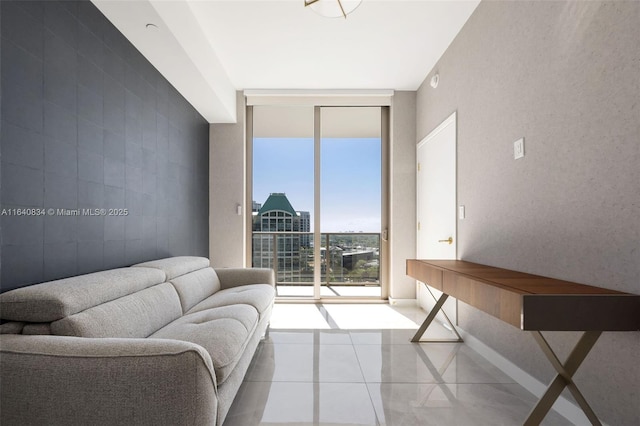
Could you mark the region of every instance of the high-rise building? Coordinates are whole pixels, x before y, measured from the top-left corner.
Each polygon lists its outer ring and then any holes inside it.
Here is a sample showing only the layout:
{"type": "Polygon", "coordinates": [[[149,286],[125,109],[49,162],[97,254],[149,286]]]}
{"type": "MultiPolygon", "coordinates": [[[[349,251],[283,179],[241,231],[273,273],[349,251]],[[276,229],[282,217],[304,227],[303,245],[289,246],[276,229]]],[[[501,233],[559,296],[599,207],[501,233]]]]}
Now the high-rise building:
{"type": "MultiPolygon", "coordinates": [[[[314,255],[313,251],[314,241],[311,235],[311,217],[309,211],[296,211],[284,193],[271,193],[262,206],[254,201],[253,206],[261,206],[258,210],[253,212],[253,235],[252,258],[253,266],[273,268],[277,271],[277,283],[313,283],[314,255]]],[[[323,234],[320,243],[320,268],[323,281],[328,280],[332,282],[350,282],[357,281],[368,282],[379,279],[376,254],[373,247],[379,247],[379,242],[369,240],[372,236],[360,235],[323,234]]]]}
{"type": "Polygon", "coordinates": [[[305,211],[307,217],[301,220],[301,216],[295,210],[284,193],[272,193],[254,216],[253,221],[253,231],[258,233],[253,235],[253,267],[274,267],[277,260],[278,282],[295,282],[300,281],[300,248],[303,243],[308,247],[309,237],[303,238],[298,232],[303,231],[308,232],[310,224],[309,213],[305,211]]]}
{"type": "MultiPolygon", "coordinates": [[[[298,211],[297,213],[299,218],[300,224],[300,232],[310,232],[310,227],[311,223],[310,214],[308,211],[298,211]]],[[[310,248],[310,234],[304,234],[300,236],[300,246],[306,248],[310,248]]]]}

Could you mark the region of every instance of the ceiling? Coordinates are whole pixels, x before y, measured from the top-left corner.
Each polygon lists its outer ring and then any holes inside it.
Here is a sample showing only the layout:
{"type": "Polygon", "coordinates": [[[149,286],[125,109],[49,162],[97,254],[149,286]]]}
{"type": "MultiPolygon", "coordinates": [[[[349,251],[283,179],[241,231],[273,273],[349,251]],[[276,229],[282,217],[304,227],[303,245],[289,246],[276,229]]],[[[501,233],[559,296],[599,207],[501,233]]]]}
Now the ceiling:
{"type": "Polygon", "coordinates": [[[210,123],[230,123],[236,120],[236,91],[250,89],[293,90],[374,90],[379,89],[416,90],[478,5],[479,0],[366,0],[347,18],[323,18],[304,6],[304,0],[91,0],[105,15],[210,123]]]}

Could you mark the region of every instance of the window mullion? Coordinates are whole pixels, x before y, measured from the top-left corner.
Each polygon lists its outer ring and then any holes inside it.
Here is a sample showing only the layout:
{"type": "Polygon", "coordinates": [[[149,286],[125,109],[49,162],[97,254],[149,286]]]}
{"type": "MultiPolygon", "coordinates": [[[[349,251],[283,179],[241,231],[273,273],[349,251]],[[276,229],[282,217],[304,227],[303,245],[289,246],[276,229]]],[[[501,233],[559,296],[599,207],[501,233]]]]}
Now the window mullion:
{"type": "Polygon", "coordinates": [[[322,268],[321,255],[321,239],[320,216],[321,210],[320,189],[321,151],[321,107],[315,105],[314,110],[314,224],[313,222],[314,235],[314,299],[320,299],[321,273],[322,268]]]}

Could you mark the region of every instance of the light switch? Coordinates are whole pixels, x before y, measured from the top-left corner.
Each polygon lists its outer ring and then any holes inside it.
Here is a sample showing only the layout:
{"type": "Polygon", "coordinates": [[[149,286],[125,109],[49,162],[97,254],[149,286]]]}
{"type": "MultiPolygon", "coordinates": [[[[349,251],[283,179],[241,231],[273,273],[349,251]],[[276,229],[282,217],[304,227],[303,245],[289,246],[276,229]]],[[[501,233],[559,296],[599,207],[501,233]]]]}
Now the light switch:
{"type": "Polygon", "coordinates": [[[459,219],[464,219],[465,217],[465,207],[464,205],[460,205],[459,208],[459,219]]]}
{"type": "Polygon", "coordinates": [[[514,142],[514,159],[518,159],[524,157],[524,138],[520,138],[520,139],[514,142]]]}

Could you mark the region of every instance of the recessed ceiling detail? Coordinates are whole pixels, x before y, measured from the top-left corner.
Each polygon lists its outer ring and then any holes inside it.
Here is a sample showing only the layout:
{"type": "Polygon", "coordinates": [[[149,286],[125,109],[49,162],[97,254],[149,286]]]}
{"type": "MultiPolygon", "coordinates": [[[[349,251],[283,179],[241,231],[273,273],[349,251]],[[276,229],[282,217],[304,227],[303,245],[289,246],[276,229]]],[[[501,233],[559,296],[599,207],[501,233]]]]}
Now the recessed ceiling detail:
{"type": "Polygon", "coordinates": [[[247,89],[375,89],[416,90],[434,66],[478,5],[479,0],[466,1],[454,0],[442,1],[420,0],[403,1],[383,0],[364,0],[347,19],[328,19],[310,12],[302,0],[209,0],[205,1],[121,0],[92,0],[107,17],[210,123],[235,122],[235,91],[247,89]],[[156,23],[158,31],[146,31],[146,23],[156,23]]]}

